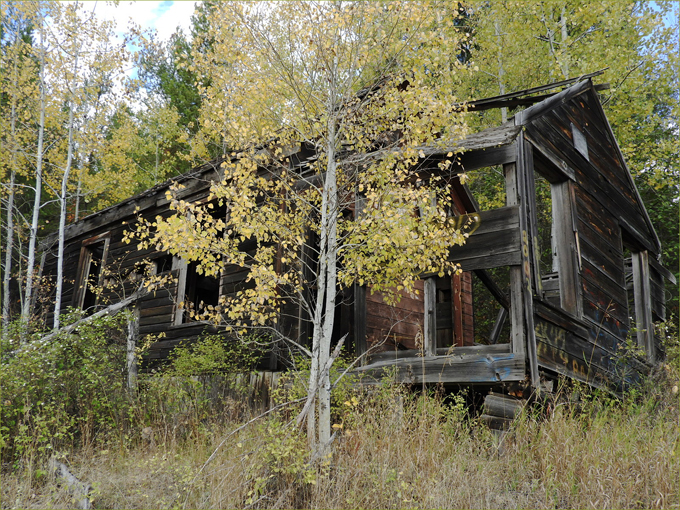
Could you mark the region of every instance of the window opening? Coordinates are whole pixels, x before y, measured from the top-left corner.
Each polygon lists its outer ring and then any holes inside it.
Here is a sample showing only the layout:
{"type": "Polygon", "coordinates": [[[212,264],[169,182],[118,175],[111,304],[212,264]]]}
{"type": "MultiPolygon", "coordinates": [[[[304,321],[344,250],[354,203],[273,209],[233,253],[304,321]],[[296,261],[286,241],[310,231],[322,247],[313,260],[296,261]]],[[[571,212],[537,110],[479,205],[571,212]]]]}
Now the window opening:
{"type": "Polygon", "coordinates": [[[629,323],[631,330],[636,322],[635,310],[634,287],[633,264],[632,252],[628,246],[624,245],[623,250],[623,257],[625,281],[626,293],[626,300],[629,323]]]}
{"type": "Polygon", "coordinates": [[[469,188],[479,205],[479,210],[485,211],[504,207],[506,204],[506,185],[504,172],[502,166],[492,166],[470,172],[467,176],[467,183],[469,188]]]}
{"type": "Polygon", "coordinates": [[[554,216],[551,185],[544,177],[535,172],[535,191],[536,213],[538,236],[537,240],[540,270],[543,281],[548,280],[555,279],[558,271],[555,253],[556,251],[554,233],[554,216]]]}
{"type": "Polygon", "coordinates": [[[208,306],[214,306],[218,305],[220,292],[219,278],[199,273],[197,262],[188,265],[184,301],[185,314],[183,323],[191,320],[189,309],[199,313],[205,311],[208,306]]]}
{"type": "Polygon", "coordinates": [[[626,242],[628,237],[625,231],[623,231],[623,260],[629,323],[629,333],[628,338],[636,342],[638,347],[644,350],[649,360],[653,362],[655,357],[655,351],[654,328],[651,297],[649,264],[647,251],[639,251],[626,242]]]}
{"type": "MultiPolygon", "coordinates": [[[[474,344],[481,345],[506,344],[510,342],[511,322],[508,318],[508,312],[474,271],[471,280],[472,309],[473,313],[472,320],[473,326],[474,344]]],[[[486,270],[486,274],[495,282],[497,286],[506,296],[510,296],[510,268],[506,266],[486,270]]]]}
{"type": "Polygon", "coordinates": [[[447,348],[455,345],[454,340],[454,324],[456,320],[457,311],[453,300],[452,285],[452,281],[456,276],[446,277],[436,278],[435,283],[436,329],[436,348],[447,348]]]}
{"type": "MultiPolygon", "coordinates": [[[[172,256],[166,255],[155,261],[157,270],[168,271],[178,266],[179,270],[177,293],[177,303],[183,303],[183,309],[177,308],[174,320],[175,325],[192,322],[192,312],[199,314],[207,310],[207,307],[218,305],[221,292],[220,277],[221,271],[217,276],[207,275],[200,269],[197,262],[188,263],[179,259],[176,265],[172,256]]],[[[205,210],[211,216],[203,221],[215,227],[215,222],[220,220],[224,221],[227,213],[225,205],[219,206],[213,203],[211,209],[208,205],[205,210]]]]}
{"type": "Polygon", "coordinates": [[[86,242],[82,248],[79,271],[75,296],[75,305],[84,310],[92,310],[97,304],[99,295],[101,288],[101,283],[103,270],[108,244],[108,238],[103,239],[91,242],[86,242]]]}
{"type": "Polygon", "coordinates": [[[574,222],[574,201],[572,183],[554,164],[541,155],[539,151],[533,151],[535,170],[533,175],[534,185],[535,217],[536,227],[534,245],[535,274],[540,280],[540,289],[537,293],[543,300],[577,316],[581,314],[578,253],[578,235],[574,222]]]}
{"type": "Polygon", "coordinates": [[[173,256],[169,254],[165,254],[152,260],[154,265],[153,269],[157,275],[167,272],[172,270],[173,262],[173,256]]]}

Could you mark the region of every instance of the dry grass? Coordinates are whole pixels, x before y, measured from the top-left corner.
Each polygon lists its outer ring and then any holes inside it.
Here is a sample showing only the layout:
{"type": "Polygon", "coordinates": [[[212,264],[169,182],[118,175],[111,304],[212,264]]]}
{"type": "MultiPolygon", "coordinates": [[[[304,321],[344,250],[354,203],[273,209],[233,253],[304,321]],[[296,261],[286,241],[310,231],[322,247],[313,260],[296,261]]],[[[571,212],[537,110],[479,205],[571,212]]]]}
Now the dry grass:
{"type": "MultiPolygon", "coordinates": [[[[315,467],[308,466],[303,436],[284,426],[287,415],[270,416],[234,434],[218,452],[213,461],[197,474],[219,443],[240,424],[223,414],[208,422],[196,422],[179,435],[156,430],[155,444],[141,440],[141,432],[126,442],[119,441],[69,453],[65,458],[76,475],[95,486],[95,508],[594,508],[679,508],[678,396],[670,390],[678,381],[676,369],[666,368],[656,374],[649,388],[618,403],[602,396],[584,399],[579,405],[563,404],[551,409],[535,409],[521,417],[501,441],[476,421],[465,416],[465,409],[459,400],[432,395],[412,395],[395,386],[339,404],[337,418],[343,429],[335,442],[333,458],[315,467]]],[[[73,504],[63,490],[40,474],[26,467],[2,470],[2,508],[64,508],[73,504]]]]}

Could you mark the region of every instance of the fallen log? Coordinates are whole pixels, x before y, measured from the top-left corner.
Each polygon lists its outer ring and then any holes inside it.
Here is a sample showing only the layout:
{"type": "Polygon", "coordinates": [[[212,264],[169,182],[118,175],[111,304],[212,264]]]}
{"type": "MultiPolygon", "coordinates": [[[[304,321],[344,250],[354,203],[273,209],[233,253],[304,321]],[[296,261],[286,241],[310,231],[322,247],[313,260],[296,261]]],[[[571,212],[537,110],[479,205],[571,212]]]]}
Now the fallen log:
{"type": "Polygon", "coordinates": [[[50,457],[48,464],[48,471],[57,484],[63,486],[72,497],[75,502],[76,508],[83,510],[90,510],[92,506],[89,496],[92,489],[90,485],[81,481],[70,472],[68,468],[64,463],[57,461],[55,457],[50,457]]]}

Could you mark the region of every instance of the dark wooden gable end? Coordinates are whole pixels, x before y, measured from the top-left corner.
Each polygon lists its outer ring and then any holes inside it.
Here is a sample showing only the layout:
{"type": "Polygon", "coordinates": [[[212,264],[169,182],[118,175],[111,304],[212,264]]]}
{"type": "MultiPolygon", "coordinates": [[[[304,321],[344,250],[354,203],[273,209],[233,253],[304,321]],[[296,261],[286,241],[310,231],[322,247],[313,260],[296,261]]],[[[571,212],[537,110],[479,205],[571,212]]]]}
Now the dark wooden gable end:
{"type": "Polygon", "coordinates": [[[553,242],[557,241],[557,275],[546,274],[539,259],[546,254],[540,245],[536,205],[529,204],[527,220],[534,299],[537,353],[539,366],[578,379],[617,388],[635,380],[644,369],[631,355],[627,339],[645,352],[646,362],[653,362],[660,353],[660,344],[654,335],[653,321],[664,319],[663,277],[673,278],[659,263],[660,244],[601,106],[592,82],[587,80],[517,114],[515,122],[523,127],[523,157],[528,185],[536,187],[537,178],[548,180],[552,200],[553,242]],[[559,299],[549,299],[549,285],[558,286],[559,299]]]}
{"type": "MultiPolygon", "coordinates": [[[[636,381],[661,354],[652,323],[665,317],[663,279],[673,277],[658,261],[660,246],[590,80],[585,80],[516,114],[510,122],[446,144],[420,148],[419,172],[443,172],[453,191],[454,213],[464,223],[475,223],[465,245],[452,247],[449,259],[460,264],[463,275],[443,278],[424,274],[414,295],[404,294],[398,306],[388,306],[381,295],[358,285],[343,290],[336,313],[335,341],[347,333],[347,344],[361,360],[359,372],[379,378],[387,368],[404,382],[482,385],[504,390],[529,383],[532,388],[550,387],[560,375],[617,391],[636,381]],[[504,204],[484,211],[458,176],[475,171],[497,176],[504,193],[504,204]],[[627,345],[632,342],[646,353],[642,358],[631,355],[627,345]],[[455,153],[453,165],[439,165],[455,153]]],[[[247,276],[241,267],[226,267],[216,280],[200,279],[192,265],[151,248],[144,250],[124,241],[124,233],[139,215],[148,220],[172,214],[165,194],[174,180],[182,183],[181,199],[189,201],[204,200],[209,194],[210,182],[219,178],[220,161],[215,161],[69,226],[66,233],[64,306],[100,308],[132,294],[143,278],[142,263],[150,263],[152,272],[170,274],[178,282],[143,297],[135,305],[140,337],[154,340],[147,357],[152,363],[163,358],[180,342],[197,337],[210,326],[187,320],[176,303],[200,299],[206,301],[238,291],[247,276]],[[100,292],[87,291],[88,282],[100,292]]],[[[309,340],[308,321],[299,308],[288,307],[280,324],[283,334],[303,344],[309,340]]],[[[314,155],[304,144],[287,156],[293,164],[303,167],[314,155]]],[[[275,348],[262,359],[260,369],[281,370],[275,348]]],[[[56,257],[48,250],[43,273],[56,275],[56,257]]]]}

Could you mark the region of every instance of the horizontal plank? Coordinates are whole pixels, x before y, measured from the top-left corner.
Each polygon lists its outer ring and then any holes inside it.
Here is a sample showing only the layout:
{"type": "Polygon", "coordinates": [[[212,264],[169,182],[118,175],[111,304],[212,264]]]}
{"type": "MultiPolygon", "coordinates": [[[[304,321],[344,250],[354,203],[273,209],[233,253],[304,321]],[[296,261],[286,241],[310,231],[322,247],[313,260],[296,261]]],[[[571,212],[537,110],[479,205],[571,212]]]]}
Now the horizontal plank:
{"type": "Polygon", "coordinates": [[[171,315],[174,310],[174,304],[166,304],[161,306],[149,307],[145,307],[141,308],[140,313],[140,317],[158,316],[167,315],[171,315]]]}
{"type": "Polygon", "coordinates": [[[605,294],[618,303],[624,303],[628,300],[624,281],[616,281],[602,268],[592,263],[588,258],[584,257],[581,262],[581,272],[582,278],[588,279],[592,284],[598,286],[605,294]]]}
{"type": "Polygon", "coordinates": [[[519,249],[518,250],[510,252],[484,256],[484,255],[471,258],[450,259],[454,262],[459,263],[463,271],[469,271],[483,269],[490,269],[507,266],[520,265],[521,263],[521,253],[519,249]]]}
{"type": "Polygon", "coordinates": [[[356,373],[376,378],[380,378],[385,370],[394,371],[396,378],[399,382],[415,384],[428,383],[494,383],[525,380],[525,366],[524,359],[511,353],[507,354],[480,354],[458,355],[455,350],[453,355],[416,358],[404,358],[393,360],[385,360],[367,365],[356,370],[356,373]]]}
{"type": "Polygon", "coordinates": [[[598,232],[598,234],[612,244],[612,248],[618,252],[622,251],[620,236],[620,228],[617,220],[613,216],[609,214],[605,206],[594,198],[587,189],[580,186],[575,186],[574,191],[575,192],[577,216],[585,223],[589,225],[598,232]]]}
{"type": "Polygon", "coordinates": [[[139,319],[139,324],[140,328],[151,327],[158,325],[166,326],[164,327],[168,328],[171,324],[173,316],[172,313],[160,314],[149,316],[144,316],[139,319]]]}
{"type": "Polygon", "coordinates": [[[388,308],[391,310],[401,310],[401,314],[414,312],[422,315],[424,308],[424,304],[422,290],[417,298],[410,298],[412,297],[402,295],[400,301],[392,305],[385,303],[384,296],[380,292],[373,293],[367,292],[366,299],[366,303],[367,309],[371,309],[371,307],[375,306],[375,310],[387,310],[388,308]]]}
{"type": "Polygon", "coordinates": [[[416,302],[419,306],[416,310],[411,310],[400,308],[392,307],[384,303],[370,302],[367,299],[366,308],[367,316],[383,318],[395,322],[400,321],[415,324],[422,323],[424,312],[423,304],[416,302]]]}
{"type": "Polygon", "coordinates": [[[594,303],[584,298],[583,305],[583,310],[584,318],[588,318],[599,327],[606,330],[614,336],[623,340],[627,337],[629,330],[629,325],[627,321],[621,321],[611,315],[606,308],[601,308],[598,303],[594,303]]]}
{"type": "Polygon", "coordinates": [[[422,326],[417,323],[401,321],[395,321],[394,319],[375,316],[371,315],[366,315],[366,322],[367,335],[378,337],[378,342],[388,334],[393,335],[393,334],[405,336],[411,338],[415,338],[418,333],[422,331],[422,326]]]}
{"type": "Polygon", "coordinates": [[[515,144],[513,144],[473,151],[468,151],[462,154],[459,159],[460,164],[455,166],[460,166],[463,171],[471,171],[482,168],[495,166],[499,166],[516,161],[517,152],[515,144]]]}
{"type": "Polygon", "coordinates": [[[542,301],[538,299],[534,299],[533,303],[535,315],[561,328],[571,332],[579,336],[586,338],[588,334],[588,325],[579,319],[574,317],[558,307],[542,301]]]}
{"type": "Polygon", "coordinates": [[[612,249],[610,244],[605,241],[602,237],[597,237],[596,232],[592,231],[586,226],[579,222],[579,241],[581,257],[590,260],[592,264],[603,269],[615,281],[622,285],[624,276],[623,269],[623,254],[612,249]]]}
{"type": "Polygon", "coordinates": [[[586,299],[593,303],[597,303],[599,308],[606,311],[612,316],[622,322],[627,323],[629,315],[628,303],[620,300],[620,295],[618,299],[611,295],[604,292],[600,286],[594,283],[589,278],[585,277],[581,279],[584,299],[586,299]]]}
{"type": "Polygon", "coordinates": [[[570,372],[570,376],[587,383],[605,383],[609,385],[613,383],[617,377],[616,362],[612,355],[600,347],[566,330],[548,322],[539,317],[535,323],[535,330],[537,346],[537,352],[540,366],[542,361],[551,364],[546,368],[554,368],[554,363],[561,366],[561,373],[570,372]]]}

